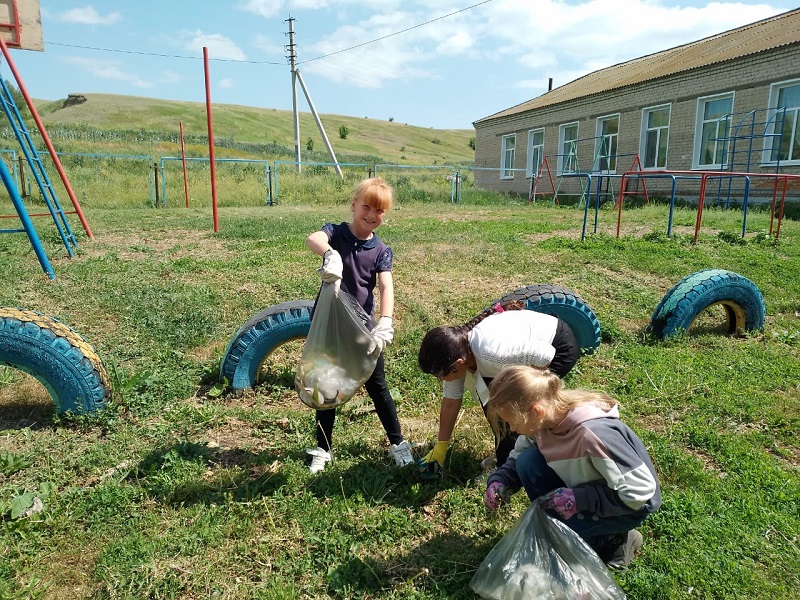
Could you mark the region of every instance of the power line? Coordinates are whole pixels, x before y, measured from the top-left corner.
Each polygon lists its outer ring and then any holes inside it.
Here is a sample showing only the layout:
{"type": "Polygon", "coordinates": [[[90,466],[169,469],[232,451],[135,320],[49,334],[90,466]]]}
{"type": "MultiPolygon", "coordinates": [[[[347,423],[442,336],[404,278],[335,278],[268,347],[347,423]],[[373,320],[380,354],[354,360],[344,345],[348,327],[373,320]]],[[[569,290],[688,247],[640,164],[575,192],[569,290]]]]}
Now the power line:
{"type": "MultiPolygon", "coordinates": [[[[93,47],[53,42],[48,41],[44,43],[48,45],[67,47],[89,50],[127,54],[167,58],[187,59],[196,60],[202,60],[203,57],[179,55],[174,55],[135,51],[115,49],[93,47]]],[[[246,64],[261,64],[282,65],[286,63],[282,62],[258,61],[233,59],[211,58],[208,60],[219,62],[248,63],[246,64]]]]}
{"type": "Polygon", "coordinates": [[[446,18],[493,1],[494,0],[483,0],[483,1],[447,14],[393,33],[365,42],[346,48],[313,58],[297,62],[301,64],[325,58],[374,43],[415,29],[446,18]]]}
{"type": "MultiPolygon", "coordinates": [[[[443,19],[447,18],[493,1],[494,0],[484,0],[475,4],[390,34],[346,48],[296,63],[301,64],[325,58],[371,44],[424,26],[443,19]]],[[[87,50],[154,57],[196,60],[202,60],[202,57],[181,55],[176,55],[106,48],[94,47],[56,42],[46,41],[46,45],[65,47],[87,50]]],[[[211,61],[250,64],[284,65],[286,62],[260,61],[232,59],[210,58],[211,61]]]]}

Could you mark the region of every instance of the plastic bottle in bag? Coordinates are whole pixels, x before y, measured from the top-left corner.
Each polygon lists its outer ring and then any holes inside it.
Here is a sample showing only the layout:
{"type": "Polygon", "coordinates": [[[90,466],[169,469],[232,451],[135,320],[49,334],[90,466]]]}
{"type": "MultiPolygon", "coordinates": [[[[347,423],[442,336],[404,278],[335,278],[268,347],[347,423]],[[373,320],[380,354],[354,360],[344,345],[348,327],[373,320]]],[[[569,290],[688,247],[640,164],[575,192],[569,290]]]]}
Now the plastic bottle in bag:
{"type": "Polygon", "coordinates": [[[375,346],[368,325],[372,320],[351,295],[341,290],[335,293],[333,284],[322,284],[315,306],[312,320],[295,377],[295,386],[302,401],[311,408],[320,409],[334,408],[352,398],[361,386],[370,377],[376,366],[378,357],[371,352],[375,346]]]}

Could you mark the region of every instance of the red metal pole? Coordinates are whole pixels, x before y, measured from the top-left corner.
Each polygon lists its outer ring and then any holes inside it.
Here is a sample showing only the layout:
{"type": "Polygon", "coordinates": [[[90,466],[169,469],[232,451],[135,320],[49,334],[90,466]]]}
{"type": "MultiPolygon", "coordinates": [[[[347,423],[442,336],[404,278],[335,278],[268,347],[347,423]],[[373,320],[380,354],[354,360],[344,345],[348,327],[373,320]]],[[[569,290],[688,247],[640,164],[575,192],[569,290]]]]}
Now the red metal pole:
{"type": "Polygon", "coordinates": [[[189,208],[189,200],[188,183],[187,170],[185,150],[184,135],[182,121],[179,121],[180,139],[182,162],[184,184],[185,198],[185,204],[186,208],[189,208]]]}
{"type": "Polygon", "coordinates": [[[207,120],[211,182],[213,221],[213,228],[215,232],[219,232],[216,186],[216,179],[215,160],[212,118],[212,112],[210,90],[210,82],[208,58],[208,51],[207,47],[203,47],[206,98],[207,120]]]}
{"type": "Polygon", "coordinates": [[[773,195],[771,205],[771,211],[769,231],[769,236],[772,236],[773,231],[773,227],[776,209],[777,197],[777,193],[779,181],[776,177],[773,186],[773,195]]]}
{"type": "Polygon", "coordinates": [[[623,199],[624,198],[623,191],[625,187],[627,173],[624,173],[621,178],[620,190],[617,202],[618,208],[618,215],[616,233],[616,238],[619,239],[620,234],[623,199]]]}
{"type": "Polygon", "coordinates": [[[693,243],[696,244],[698,240],[699,230],[701,226],[705,195],[707,182],[708,174],[703,174],[702,176],[698,202],[697,214],[695,228],[693,243]]]}
{"type": "Polygon", "coordinates": [[[11,58],[5,41],[0,37],[0,48],[17,83],[20,91],[23,96],[42,137],[64,185],[82,225],[87,235],[90,239],[95,239],[83,213],[79,203],[68,179],[58,156],[55,150],[38,113],[11,58]]]}
{"type": "Polygon", "coordinates": [[[784,213],[785,203],[788,184],[788,178],[784,177],[783,180],[783,187],[781,200],[780,205],[780,209],[777,226],[775,237],[776,242],[779,238],[781,225],[784,213]]]}

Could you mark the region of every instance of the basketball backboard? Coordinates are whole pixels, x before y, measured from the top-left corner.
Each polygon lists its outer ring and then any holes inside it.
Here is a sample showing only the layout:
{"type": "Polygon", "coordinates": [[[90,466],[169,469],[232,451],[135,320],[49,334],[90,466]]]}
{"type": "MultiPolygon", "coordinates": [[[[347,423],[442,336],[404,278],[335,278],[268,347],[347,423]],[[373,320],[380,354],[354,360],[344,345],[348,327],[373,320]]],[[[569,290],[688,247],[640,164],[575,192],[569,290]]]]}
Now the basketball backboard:
{"type": "Polygon", "coordinates": [[[9,48],[44,51],[40,9],[40,0],[0,0],[0,36],[9,48]]]}

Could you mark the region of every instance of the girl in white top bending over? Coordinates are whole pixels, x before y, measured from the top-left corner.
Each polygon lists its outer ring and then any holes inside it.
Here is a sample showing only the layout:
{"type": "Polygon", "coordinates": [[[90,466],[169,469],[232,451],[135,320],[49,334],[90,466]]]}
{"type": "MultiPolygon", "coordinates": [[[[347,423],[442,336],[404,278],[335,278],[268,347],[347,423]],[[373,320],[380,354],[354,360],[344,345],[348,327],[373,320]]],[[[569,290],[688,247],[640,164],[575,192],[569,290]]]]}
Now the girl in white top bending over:
{"type": "MultiPolygon", "coordinates": [[[[441,326],[429,330],[424,337],[419,351],[418,362],[421,370],[443,381],[443,396],[437,440],[433,448],[420,462],[421,477],[426,478],[437,477],[442,469],[462,403],[465,387],[468,386],[474,398],[479,400],[485,413],[489,397],[489,384],[503,367],[516,365],[546,367],[560,377],[565,376],[577,362],[580,354],[579,344],[569,325],[558,317],[525,309],[523,301],[513,301],[489,307],[463,326],[441,326]]],[[[516,435],[504,427],[500,435],[495,434],[496,457],[489,457],[481,464],[485,468],[504,464],[516,440],[516,435]]]]}

